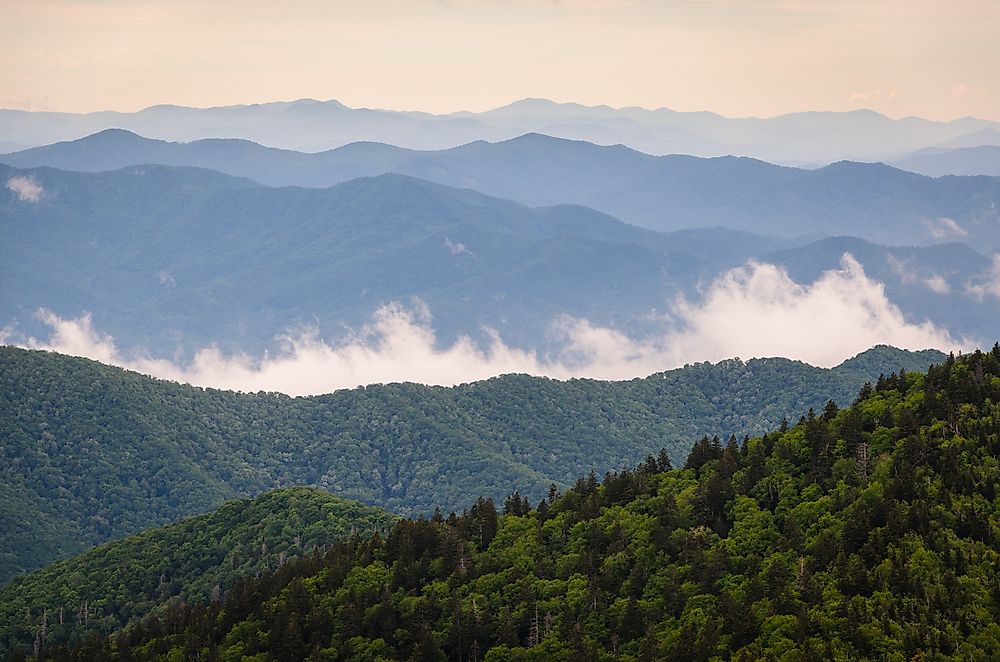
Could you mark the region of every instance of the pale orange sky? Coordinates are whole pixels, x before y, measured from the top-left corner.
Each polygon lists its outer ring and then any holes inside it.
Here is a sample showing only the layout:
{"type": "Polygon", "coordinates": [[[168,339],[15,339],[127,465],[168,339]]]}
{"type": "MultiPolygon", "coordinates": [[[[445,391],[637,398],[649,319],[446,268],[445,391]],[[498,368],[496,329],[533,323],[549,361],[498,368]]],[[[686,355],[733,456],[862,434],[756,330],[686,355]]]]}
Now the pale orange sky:
{"type": "Polygon", "coordinates": [[[728,116],[768,116],[802,110],[845,110],[868,107],[893,117],[916,115],[938,120],[970,115],[1000,121],[1000,2],[993,0],[908,1],[810,0],[248,0],[237,2],[215,0],[0,0],[0,107],[58,111],[135,110],[158,103],[209,106],[304,98],[337,99],[348,105],[439,112],[489,109],[526,96],[584,103],[715,111],[728,116]]]}

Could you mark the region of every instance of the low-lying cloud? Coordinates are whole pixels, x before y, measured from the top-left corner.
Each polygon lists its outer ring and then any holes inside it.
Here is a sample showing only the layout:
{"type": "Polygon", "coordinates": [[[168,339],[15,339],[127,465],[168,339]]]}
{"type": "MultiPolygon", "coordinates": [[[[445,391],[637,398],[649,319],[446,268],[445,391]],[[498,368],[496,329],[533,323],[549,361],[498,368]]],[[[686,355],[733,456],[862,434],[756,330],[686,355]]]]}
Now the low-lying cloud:
{"type": "Polygon", "coordinates": [[[993,297],[1000,300],[1000,253],[993,255],[991,266],[984,272],[967,284],[966,289],[967,293],[981,301],[987,297],[993,297]]]}
{"type": "Polygon", "coordinates": [[[928,322],[912,323],[887,299],[883,286],[867,277],[859,263],[845,254],[839,269],[828,271],[812,284],[797,284],[779,267],[755,262],[728,272],[713,283],[699,301],[678,300],[661,334],[634,340],[619,331],[567,316],[553,321],[552,331],[562,342],[559,352],[545,354],[509,346],[494,332],[485,345],[463,337],[449,347],[438,348],[428,312],[392,304],[377,311],[368,325],[332,342],[309,331],[279,338],[279,348],[260,357],[224,353],[213,347],[201,349],[187,365],[118,348],[113,338],[94,328],[90,315],[68,320],[43,309],[38,317],[51,330],[47,339],[16,337],[9,330],[4,342],[91,358],[163,378],[205,386],[247,391],[272,390],[296,395],[321,393],[362,384],[402,381],[449,385],[515,372],[560,378],[583,377],[619,379],[641,376],[696,361],[715,361],[730,357],[785,356],[828,368],[874,345],[884,343],[912,350],[933,347],[947,351],[966,349],[971,345],[928,322]]]}
{"type": "Polygon", "coordinates": [[[453,242],[448,238],[446,237],[444,241],[444,245],[452,255],[458,255],[463,254],[474,255],[463,243],[453,242]]]}
{"type": "Polygon", "coordinates": [[[7,179],[6,188],[15,193],[20,201],[36,203],[39,202],[44,193],[44,189],[33,177],[27,176],[14,176],[7,179]]]}
{"type": "Polygon", "coordinates": [[[950,293],[950,286],[947,280],[942,276],[933,272],[925,276],[921,276],[916,269],[911,266],[909,259],[902,260],[891,254],[887,254],[887,263],[897,276],[902,284],[907,285],[921,284],[929,290],[937,294],[943,295],[950,293]]]}
{"type": "Polygon", "coordinates": [[[937,274],[932,274],[929,278],[924,279],[923,283],[928,289],[937,294],[944,295],[950,293],[950,286],[945,278],[937,274]]]}
{"type": "Polygon", "coordinates": [[[951,238],[959,238],[966,237],[969,233],[958,222],[951,218],[943,217],[933,221],[928,220],[925,223],[933,238],[941,240],[951,238]]]}

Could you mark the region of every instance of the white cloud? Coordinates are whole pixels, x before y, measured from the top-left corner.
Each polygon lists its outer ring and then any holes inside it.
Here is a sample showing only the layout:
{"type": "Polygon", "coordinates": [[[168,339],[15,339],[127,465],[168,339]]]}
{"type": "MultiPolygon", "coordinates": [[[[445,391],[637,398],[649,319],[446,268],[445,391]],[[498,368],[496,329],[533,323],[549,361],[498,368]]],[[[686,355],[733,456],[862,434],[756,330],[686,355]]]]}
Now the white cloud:
{"type": "Polygon", "coordinates": [[[894,255],[890,253],[887,256],[887,262],[892,270],[896,273],[900,280],[905,285],[911,285],[917,282],[918,276],[910,266],[908,260],[901,260],[894,255]]]}
{"type": "Polygon", "coordinates": [[[683,353],[714,361],[729,356],[785,356],[804,360],[815,365],[833,366],[854,353],[880,343],[911,349],[934,347],[947,350],[960,348],[968,342],[954,339],[948,332],[928,322],[911,323],[887,297],[883,285],[868,278],[860,264],[850,254],[844,254],[839,269],[826,272],[812,285],[800,285],[791,280],[786,272],[772,265],[754,264],[728,272],[714,284],[703,303],[681,302],[675,314],[687,324],[687,330],[674,338],[675,347],[683,353]]]}
{"type": "Polygon", "coordinates": [[[23,176],[15,176],[8,179],[6,187],[17,195],[20,201],[36,203],[40,200],[44,193],[44,189],[33,177],[23,176]]]}
{"type": "Polygon", "coordinates": [[[452,255],[466,254],[473,255],[473,254],[464,244],[460,243],[452,242],[449,238],[445,238],[444,242],[444,246],[449,250],[452,255]]]}
{"type": "Polygon", "coordinates": [[[937,274],[932,274],[930,277],[926,278],[923,282],[926,287],[933,292],[939,294],[944,295],[950,293],[950,286],[945,278],[937,274]]]}
{"type": "Polygon", "coordinates": [[[927,277],[921,277],[917,270],[912,267],[909,260],[902,260],[891,254],[887,254],[887,263],[893,271],[899,278],[901,283],[905,285],[914,285],[918,283],[923,285],[932,292],[943,295],[950,293],[950,287],[946,279],[942,276],[932,272],[927,277]]]}
{"type": "Polygon", "coordinates": [[[966,292],[971,295],[980,300],[990,296],[1000,299],[1000,252],[993,256],[991,265],[989,269],[974,280],[970,282],[966,285],[966,292]]]}
{"type": "Polygon", "coordinates": [[[957,223],[954,219],[943,217],[935,221],[927,220],[925,223],[934,239],[945,239],[951,237],[965,237],[969,233],[957,223]]]}
{"type": "Polygon", "coordinates": [[[379,309],[369,325],[331,344],[312,331],[281,337],[279,350],[257,358],[242,354],[224,354],[215,347],[204,348],[187,366],[119,349],[112,338],[95,330],[89,315],[67,320],[42,310],[38,317],[51,329],[48,339],[20,338],[17,344],[88,357],[160,377],[206,386],[250,391],[275,390],[293,394],[315,394],[360,384],[401,381],[449,385],[517,371],[563,379],[578,376],[613,379],[642,376],[689,362],[733,357],[784,356],[828,367],[874,345],[884,343],[910,349],[934,347],[947,351],[969,348],[969,341],[955,339],[930,323],[911,324],[887,298],[882,285],[869,279],[858,262],[846,254],[840,267],[808,285],[795,284],[784,270],[772,265],[752,263],[727,273],[710,286],[699,303],[680,299],[674,307],[672,322],[657,336],[635,340],[616,330],[593,325],[589,321],[564,317],[554,321],[553,332],[563,343],[563,349],[551,356],[507,346],[494,332],[487,346],[478,346],[466,337],[445,348],[437,347],[428,311],[393,305],[379,309]]]}

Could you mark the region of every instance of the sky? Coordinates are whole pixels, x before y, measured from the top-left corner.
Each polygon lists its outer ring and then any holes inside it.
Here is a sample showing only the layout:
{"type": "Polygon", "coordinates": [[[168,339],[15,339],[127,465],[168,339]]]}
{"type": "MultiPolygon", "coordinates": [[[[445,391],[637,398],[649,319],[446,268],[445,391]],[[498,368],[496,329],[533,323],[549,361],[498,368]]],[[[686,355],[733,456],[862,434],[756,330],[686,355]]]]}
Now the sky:
{"type": "Polygon", "coordinates": [[[403,0],[171,0],[0,0],[0,108],[81,112],[100,110],[134,111],[157,103],[208,106],[307,98],[336,99],[350,106],[445,112],[490,109],[527,96],[592,104],[715,111],[728,116],[771,116],[794,111],[870,108],[896,118],[913,115],[939,120],[968,116],[1000,120],[1000,3],[993,0],[403,0]]]}

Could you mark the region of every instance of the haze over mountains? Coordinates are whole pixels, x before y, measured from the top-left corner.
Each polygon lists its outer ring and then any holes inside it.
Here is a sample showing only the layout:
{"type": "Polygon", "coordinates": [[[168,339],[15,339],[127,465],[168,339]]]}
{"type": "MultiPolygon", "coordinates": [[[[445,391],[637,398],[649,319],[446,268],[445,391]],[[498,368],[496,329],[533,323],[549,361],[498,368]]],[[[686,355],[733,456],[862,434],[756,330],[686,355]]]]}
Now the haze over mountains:
{"type": "Polygon", "coordinates": [[[981,145],[951,149],[929,148],[918,151],[892,163],[896,167],[932,177],[951,175],[972,176],[977,175],[1000,176],[1000,146],[992,144],[981,145]]]}
{"type": "Polygon", "coordinates": [[[441,115],[347,107],[335,101],[302,100],[204,109],[160,104],[135,113],[101,112],[85,114],[0,110],[0,140],[27,147],[80,138],[107,128],[124,128],[152,138],[187,141],[205,138],[244,138],[268,146],[314,152],[366,140],[419,149],[443,149],[478,140],[499,141],[532,132],[608,145],[619,143],[650,154],[682,153],[703,156],[740,155],[781,163],[827,163],[844,159],[875,161],[894,159],[926,147],[1000,144],[1000,123],[970,118],[941,123],[910,117],[896,121],[871,111],[794,113],[771,118],[727,118],[711,112],[678,112],[667,109],[617,108],[553,102],[543,99],[525,99],[494,110],[478,113],[463,112],[441,115]]]}
{"type": "Polygon", "coordinates": [[[863,660],[926,662],[1000,660],[1000,71],[1000,3],[670,2],[659,0],[421,0],[248,2],[22,0],[3,3],[0,47],[0,662],[388,662],[581,662],[863,660]]]}
{"type": "MultiPolygon", "coordinates": [[[[77,353],[192,383],[316,393],[340,386],[400,379],[447,384],[513,371],[554,376],[634,377],[691,360],[784,353],[829,366],[877,342],[956,349],[989,343],[996,325],[995,303],[1000,294],[1000,177],[929,177],[880,164],[841,161],[811,170],[733,156],[650,155],[622,145],[607,146],[535,133],[435,150],[417,150],[372,141],[389,123],[412,132],[424,122],[443,130],[488,126],[505,131],[586,125],[585,121],[666,126],[667,121],[725,135],[729,152],[737,125],[761,138],[771,131],[811,150],[821,135],[845,148],[858,138],[874,149],[872,130],[902,144],[907,134],[952,145],[989,138],[995,127],[977,120],[938,123],[887,120],[873,114],[808,113],[765,120],[726,120],[717,116],[524,101],[488,113],[440,115],[352,110],[334,103],[302,102],[202,110],[159,107],[131,115],[60,116],[66,127],[125,118],[152,131],[231,133],[241,138],[167,142],[118,129],[0,156],[0,221],[9,225],[0,274],[0,316],[5,342],[77,353]],[[295,117],[316,137],[354,128],[367,140],[313,153],[266,147],[247,139],[263,129],[285,131],[295,117]],[[807,344],[846,320],[852,331],[807,344]],[[730,328],[725,319],[738,313],[745,326],[730,328]]],[[[17,113],[0,118],[35,122],[36,129],[59,117],[17,113]]],[[[961,154],[963,149],[933,148],[924,158],[961,154]]]]}
{"type": "MultiPolygon", "coordinates": [[[[632,226],[585,207],[565,205],[537,208],[396,174],[355,179],[330,188],[269,187],[209,170],[145,165],[98,173],[0,167],[0,206],[8,240],[0,250],[0,314],[9,326],[5,337],[25,344],[81,353],[164,376],[209,385],[315,393],[338,386],[403,379],[449,384],[511,371],[567,376],[629,377],[699,359],[809,351],[799,356],[827,366],[884,339],[911,347],[959,348],[962,337],[986,338],[995,323],[992,261],[963,244],[895,249],[857,240],[808,241],[711,227],[660,233],[632,226]],[[291,355],[333,381],[257,381],[248,365],[211,355],[210,368],[190,373],[165,365],[125,361],[129,351],[188,360],[210,345],[230,355],[262,355],[282,334],[291,334],[291,355]],[[417,365],[454,364],[441,372],[365,372],[359,367],[401,362],[417,365]],[[812,339],[845,318],[853,320],[851,332],[829,337],[829,343],[802,343],[800,324],[810,325],[812,339]],[[790,267],[793,279],[766,265],[743,266],[750,259],[790,267]],[[760,334],[725,324],[736,313],[760,334]],[[480,351],[459,342],[465,335],[485,348],[480,351]],[[308,349],[326,359],[302,359],[308,349]]],[[[855,173],[844,163],[848,175],[839,195],[847,197],[868,166],[855,173]]],[[[912,238],[928,227],[918,222],[899,233],[912,238]]],[[[997,185],[991,178],[978,178],[985,195],[997,185]]],[[[916,183],[946,184],[948,180],[915,179],[916,183]]]]}
{"type": "Polygon", "coordinates": [[[202,167],[249,178],[267,185],[325,187],[355,178],[392,172],[482,192],[535,206],[569,203],[587,206],[640,226],[660,231],[720,226],[767,235],[787,236],[851,235],[886,244],[897,244],[902,236],[911,244],[939,243],[943,239],[965,239],[986,250],[1000,250],[1000,178],[927,178],[879,164],[841,162],[813,171],[771,165],[757,160],[726,157],[707,159],[675,155],[655,157],[619,146],[608,147],[532,134],[498,143],[477,142],[436,153],[406,150],[375,143],[358,143],[315,155],[266,148],[245,141],[217,140],[177,143],[150,140],[116,129],[80,139],[0,157],[0,161],[21,167],[50,166],[68,170],[101,171],[146,164],[202,167]]]}
{"type": "Polygon", "coordinates": [[[727,231],[662,235],[628,225],[587,208],[566,206],[539,209],[398,175],[358,179],[327,189],[269,188],[206,170],[145,166],[107,173],[84,174],[44,169],[28,172],[1,168],[0,178],[30,177],[46,192],[36,203],[23,200],[6,189],[3,204],[9,240],[3,248],[3,318],[29,321],[39,306],[73,317],[90,310],[101,329],[121,340],[150,347],[179,345],[194,349],[217,341],[229,350],[259,350],[288,326],[314,323],[325,336],[347,324],[360,327],[378,307],[419,297],[432,311],[436,329],[446,341],[489,325],[514,342],[543,337],[554,318],[565,313],[628,329],[640,323],[638,317],[665,306],[677,292],[761,252],[785,246],[786,242],[727,231]]]}

